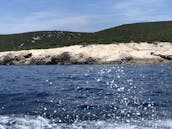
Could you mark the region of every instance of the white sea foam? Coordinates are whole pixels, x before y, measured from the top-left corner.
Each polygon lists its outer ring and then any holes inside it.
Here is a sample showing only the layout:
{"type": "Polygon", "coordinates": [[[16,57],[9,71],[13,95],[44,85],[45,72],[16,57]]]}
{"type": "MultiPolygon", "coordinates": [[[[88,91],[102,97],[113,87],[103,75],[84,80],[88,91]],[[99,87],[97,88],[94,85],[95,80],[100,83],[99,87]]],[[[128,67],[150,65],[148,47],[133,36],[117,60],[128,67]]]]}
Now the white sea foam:
{"type": "Polygon", "coordinates": [[[23,117],[5,116],[0,116],[0,129],[172,129],[172,120],[166,120],[152,121],[148,121],[132,123],[120,123],[109,121],[90,121],[78,122],[71,124],[67,124],[55,123],[47,119],[40,117],[29,117],[27,116],[23,117]]]}

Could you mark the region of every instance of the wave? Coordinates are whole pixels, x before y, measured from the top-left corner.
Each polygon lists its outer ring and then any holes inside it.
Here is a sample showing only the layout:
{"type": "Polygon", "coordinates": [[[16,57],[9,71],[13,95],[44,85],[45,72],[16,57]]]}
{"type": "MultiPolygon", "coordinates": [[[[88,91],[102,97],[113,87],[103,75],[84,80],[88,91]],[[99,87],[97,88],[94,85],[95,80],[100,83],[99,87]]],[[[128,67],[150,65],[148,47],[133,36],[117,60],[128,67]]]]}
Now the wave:
{"type": "Polygon", "coordinates": [[[53,122],[56,120],[50,120],[39,116],[37,117],[26,116],[22,117],[10,116],[0,116],[0,129],[172,129],[172,120],[160,120],[152,121],[134,122],[123,123],[121,122],[114,122],[113,120],[105,121],[90,121],[76,122],[72,124],[61,123],[57,123],[53,122]]]}

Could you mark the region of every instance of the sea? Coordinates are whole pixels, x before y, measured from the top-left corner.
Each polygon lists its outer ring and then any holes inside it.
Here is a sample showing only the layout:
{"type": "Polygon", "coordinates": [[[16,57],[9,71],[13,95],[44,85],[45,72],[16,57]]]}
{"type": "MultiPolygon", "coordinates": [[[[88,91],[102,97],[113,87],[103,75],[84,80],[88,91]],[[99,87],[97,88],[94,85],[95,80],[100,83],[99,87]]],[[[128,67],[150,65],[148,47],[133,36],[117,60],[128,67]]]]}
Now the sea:
{"type": "Polygon", "coordinates": [[[172,65],[39,65],[35,66],[29,65],[27,66],[0,66],[0,129],[172,129],[172,65]]]}

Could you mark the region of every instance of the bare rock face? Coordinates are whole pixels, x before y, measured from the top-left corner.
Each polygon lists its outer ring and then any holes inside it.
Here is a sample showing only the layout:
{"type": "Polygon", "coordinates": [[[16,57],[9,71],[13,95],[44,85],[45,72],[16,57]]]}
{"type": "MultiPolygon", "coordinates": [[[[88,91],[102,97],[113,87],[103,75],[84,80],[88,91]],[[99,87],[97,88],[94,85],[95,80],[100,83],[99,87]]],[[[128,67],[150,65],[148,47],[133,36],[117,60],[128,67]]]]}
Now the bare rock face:
{"type": "Polygon", "coordinates": [[[72,64],[97,64],[99,61],[99,59],[97,59],[90,57],[86,57],[82,54],[78,54],[80,55],[76,58],[74,60],[74,57],[71,61],[72,64]]]}
{"type": "Polygon", "coordinates": [[[156,54],[152,52],[151,51],[151,55],[158,56],[164,59],[168,60],[172,60],[172,55],[166,55],[160,54],[156,54]]]}
{"type": "Polygon", "coordinates": [[[32,53],[26,53],[28,54],[24,54],[23,57],[26,58],[31,58],[32,57],[32,53]]]}
{"type": "Polygon", "coordinates": [[[71,57],[69,53],[67,52],[65,52],[59,55],[55,56],[53,56],[51,58],[51,62],[50,60],[49,64],[70,64],[71,60],[71,57]]]}
{"type": "Polygon", "coordinates": [[[76,58],[71,56],[72,55],[68,52],[63,52],[62,54],[56,55],[46,55],[32,56],[32,53],[21,53],[16,55],[14,54],[9,53],[1,57],[0,58],[0,65],[27,65],[31,64],[38,65],[47,65],[64,64],[93,64],[97,63],[98,60],[91,57],[85,57],[84,55],[80,54],[79,57],[76,58]]]}
{"type": "Polygon", "coordinates": [[[35,57],[31,58],[30,63],[28,64],[38,65],[49,64],[50,60],[50,56],[44,56],[46,57],[42,56],[37,56],[39,57],[35,57]]]}
{"type": "Polygon", "coordinates": [[[97,62],[97,59],[95,59],[91,57],[84,57],[84,55],[80,54],[79,57],[76,58],[72,57],[70,53],[69,52],[65,52],[61,54],[56,56],[52,56],[51,59],[50,64],[93,64],[97,62]]]}
{"type": "Polygon", "coordinates": [[[122,44],[97,45],[83,46],[78,45],[60,48],[36,50],[26,50],[10,52],[0,52],[0,65],[28,65],[32,64],[37,65],[41,65],[68,64],[172,64],[172,44],[170,43],[160,43],[157,45],[145,43],[132,43],[126,44],[120,43],[122,44]]]}
{"type": "Polygon", "coordinates": [[[13,65],[14,64],[13,61],[14,59],[11,54],[8,54],[8,55],[1,57],[1,59],[0,64],[5,65],[13,65]]]}
{"type": "Polygon", "coordinates": [[[77,63],[75,64],[97,64],[98,63],[97,59],[91,58],[93,57],[90,57],[86,58],[81,59],[83,60],[80,59],[76,61],[77,63]]]}
{"type": "Polygon", "coordinates": [[[120,55],[119,62],[124,63],[128,62],[134,59],[134,58],[129,54],[124,53],[120,55]]]}
{"type": "Polygon", "coordinates": [[[19,55],[16,55],[9,53],[5,55],[0,58],[0,64],[3,65],[16,65],[25,64],[26,63],[28,59],[32,57],[32,53],[23,53],[19,55]]]}

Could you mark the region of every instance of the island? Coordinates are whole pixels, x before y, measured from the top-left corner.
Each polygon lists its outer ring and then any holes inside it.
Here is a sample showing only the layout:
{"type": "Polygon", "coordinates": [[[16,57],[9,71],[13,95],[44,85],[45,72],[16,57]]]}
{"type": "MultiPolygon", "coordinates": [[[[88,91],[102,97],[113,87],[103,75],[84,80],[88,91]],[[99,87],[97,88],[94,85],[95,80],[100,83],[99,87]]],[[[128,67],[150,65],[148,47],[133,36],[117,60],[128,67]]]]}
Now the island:
{"type": "Polygon", "coordinates": [[[172,21],[163,21],[161,22],[150,22],[130,24],[123,25],[108,29],[92,33],[75,32],[59,31],[45,31],[31,32],[19,34],[0,35],[0,65],[43,65],[66,64],[172,64],[172,21]]]}

